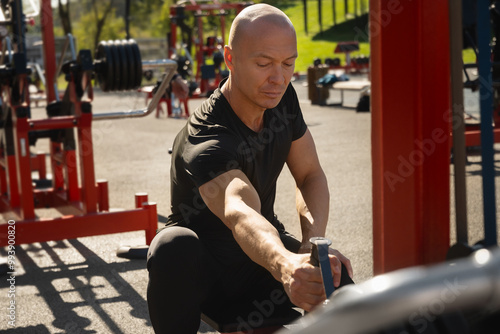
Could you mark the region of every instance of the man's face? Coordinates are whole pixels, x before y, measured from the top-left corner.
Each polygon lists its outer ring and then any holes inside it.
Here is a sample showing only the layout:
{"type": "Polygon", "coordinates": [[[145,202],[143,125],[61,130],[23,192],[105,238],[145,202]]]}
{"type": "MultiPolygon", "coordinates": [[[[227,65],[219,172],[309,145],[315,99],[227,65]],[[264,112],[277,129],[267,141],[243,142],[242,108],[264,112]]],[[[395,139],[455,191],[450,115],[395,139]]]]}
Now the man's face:
{"type": "Polygon", "coordinates": [[[231,74],[233,89],[242,102],[263,110],[273,108],[279,103],[294,73],[295,61],[297,57],[297,47],[295,34],[291,28],[278,27],[272,24],[264,22],[250,31],[245,31],[245,35],[231,51],[231,74]]]}

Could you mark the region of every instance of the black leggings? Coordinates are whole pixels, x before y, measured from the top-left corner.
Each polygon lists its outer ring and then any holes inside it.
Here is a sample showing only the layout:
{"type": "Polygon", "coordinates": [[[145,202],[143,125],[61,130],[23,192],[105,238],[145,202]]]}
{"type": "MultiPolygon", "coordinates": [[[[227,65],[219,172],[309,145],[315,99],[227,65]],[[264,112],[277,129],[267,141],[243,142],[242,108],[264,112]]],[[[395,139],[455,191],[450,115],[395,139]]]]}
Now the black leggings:
{"type": "MultiPolygon", "coordinates": [[[[201,312],[213,314],[220,314],[237,320],[243,324],[249,319],[239,313],[228,314],[243,309],[247,315],[250,307],[270,317],[290,309],[293,306],[285,292],[281,283],[274,279],[269,272],[249,259],[227,267],[214,260],[193,231],[187,228],[177,226],[165,228],[156,235],[149,248],[147,266],[149,273],[149,281],[147,291],[147,298],[150,317],[156,334],[196,334],[199,328],[201,312]]],[[[296,253],[301,243],[287,232],[279,234],[286,248],[296,253]]]]}

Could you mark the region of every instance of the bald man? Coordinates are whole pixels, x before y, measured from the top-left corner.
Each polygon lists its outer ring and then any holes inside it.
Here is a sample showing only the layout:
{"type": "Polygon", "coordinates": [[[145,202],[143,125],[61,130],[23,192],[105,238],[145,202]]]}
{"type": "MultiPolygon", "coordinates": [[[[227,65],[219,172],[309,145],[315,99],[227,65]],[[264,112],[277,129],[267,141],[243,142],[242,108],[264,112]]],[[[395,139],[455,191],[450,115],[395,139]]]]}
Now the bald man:
{"type": "MultiPolygon", "coordinates": [[[[148,256],[149,283],[148,288],[148,304],[151,320],[156,333],[197,333],[201,312],[221,315],[241,322],[241,330],[252,326],[251,311],[269,318],[294,306],[310,311],[326,299],[320,271],[309,263],[310,238],[325,235],[329,212],[329,192],[326,178],[318,159],[313,139],[304,121],[296,94],[290,83],[298,54],[295,30],[287,16],[275,7],[259,3],[245,8],[234,20],[224,55],[230,75],[195,112],[174,140],[171,169],[171,214],[166,225],[153,240],[148,256]],[[302,231],[301,241],[288,234],[274,213],[277,179],[286,162],[295,180],[297,189],[296,203],[302,231]]],[[[348,258],[332,248],[330,257],[335,287],[350,282],[352,268],[348,258]],[[348,274],[341,275],[342,262],[348,274]]]]}

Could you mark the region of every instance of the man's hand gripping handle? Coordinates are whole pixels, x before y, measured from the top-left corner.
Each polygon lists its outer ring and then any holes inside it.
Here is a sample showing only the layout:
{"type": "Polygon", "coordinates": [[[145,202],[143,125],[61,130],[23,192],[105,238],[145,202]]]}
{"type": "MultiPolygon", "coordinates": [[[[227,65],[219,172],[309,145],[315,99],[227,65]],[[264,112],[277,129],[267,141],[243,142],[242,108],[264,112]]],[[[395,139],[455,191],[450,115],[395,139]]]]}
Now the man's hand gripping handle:
{"type": "Polygon", "coordinates": [[[332,243],[329,239],[321,237],[314,237],[310,239],[312,247],[310,262],[313,266],[319,266],[321,273],[324,287],[327,299],[328,299],[335,290],[329,257],[329,247],[332,243]]]}

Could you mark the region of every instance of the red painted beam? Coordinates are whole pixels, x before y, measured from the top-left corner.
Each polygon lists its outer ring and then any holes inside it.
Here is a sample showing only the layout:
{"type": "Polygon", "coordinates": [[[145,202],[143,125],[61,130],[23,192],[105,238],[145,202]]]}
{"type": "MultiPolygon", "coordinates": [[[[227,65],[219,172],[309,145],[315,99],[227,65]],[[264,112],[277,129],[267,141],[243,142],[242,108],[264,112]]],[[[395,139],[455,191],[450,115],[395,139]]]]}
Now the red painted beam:
{"type": "Polygon", "coordinates": [[[53,27],[53,13],[51,4],[51,0],[41,0],[41,14],[40,12],[43,44],[44,60],[44,68],[46,83],[46,89],[47,103],[49,103],[56,100],[55,78],[56,74],[56,62],[55,41],[53,27]]]}
{"type": "MultiPolygon", "coordinates": [[[[78,216],[65,216],[57,218],[47,219],[39,219],[19,221],[15,221],[16,241],[16,245],[55,240],[73,239],[80,237],[100,235],[140,230],[146,230],[146,243],[149,245],[156,232],[157,225],[156,208],[156,204],[150,203],[139,209],[117,212],[97,213],[78,216]]],[[[6,246],[8,242],[8,224],[0,224],[0,247],[6,246]]]]}
{"type": "MultiPolygon", "coordinates": [[[[481,146],[481,140],[480,135],[481,137],[481,131],[479,130],[467,130],[465,133],[466,145],[467,147],[480,146],[481,146]]],[[[494,141],[496,143],[500,143],[500,128],[495,128],[493,129],[494,141]]]]}
{"type": "Polygon", "coordinates": [[[28,123],[31,130],[48,130],[63,129],[77,127],[79,124],[79,118],[74,116],[61,116],[45,119],[29,120],[28,123]]]}
{"type": "Polygon", "coordinates": [[[448,1],[371,0],[369,28],[371,51],[371,76],[373,211],[373,239],[374,273],[378,274],[406,267],[443,261],[449,246],[449,191],[450,123],[450,67],[448,1]]]}

